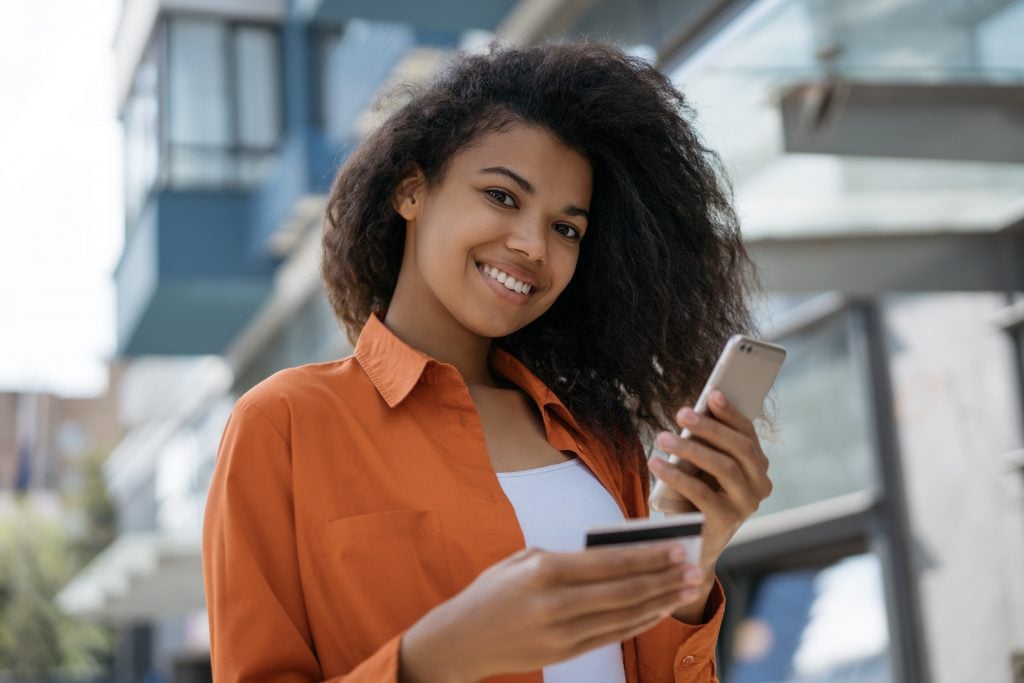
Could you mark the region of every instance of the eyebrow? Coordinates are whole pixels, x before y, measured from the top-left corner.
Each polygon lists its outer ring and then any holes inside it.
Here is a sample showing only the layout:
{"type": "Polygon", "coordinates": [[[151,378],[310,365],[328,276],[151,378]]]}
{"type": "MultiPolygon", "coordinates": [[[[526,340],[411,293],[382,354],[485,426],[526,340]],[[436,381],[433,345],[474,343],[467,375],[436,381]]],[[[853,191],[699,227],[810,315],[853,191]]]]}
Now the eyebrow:
{"type": "MultiPolygon", "coordinates": [[[[514,171],[504,166],[485,167],[478,172],[483,173],[496,174],[508,178],[514,182],[526,193],[530,195],[536,195],[536,189],[530,182],[514,171]]],[[[589,214],[587,210],[573,205],[568,205],[563,209],[563,213],[573,216],[579,216],[589,220],[589,214]]]]}

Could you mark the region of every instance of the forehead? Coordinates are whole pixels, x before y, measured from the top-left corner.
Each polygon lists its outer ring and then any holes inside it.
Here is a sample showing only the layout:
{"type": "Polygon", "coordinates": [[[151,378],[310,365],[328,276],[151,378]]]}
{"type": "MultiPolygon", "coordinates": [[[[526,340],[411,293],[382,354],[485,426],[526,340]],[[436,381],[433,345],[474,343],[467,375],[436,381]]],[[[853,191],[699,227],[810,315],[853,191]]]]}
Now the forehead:
{"type": "Polygon", "coordinates": [[[538,196],[557,195],[559,200],[575,199],[585,206],[589,203],[592,185],[592,169],[588,160],[545,129],[527,124],[514,124],[506,129],[482,134],[470,145],[462,149],[452,157],[448,173],[461,177],[477,175],[482,169],[503,166],[509,168],[525,178],[537,189],[538,196]]]}

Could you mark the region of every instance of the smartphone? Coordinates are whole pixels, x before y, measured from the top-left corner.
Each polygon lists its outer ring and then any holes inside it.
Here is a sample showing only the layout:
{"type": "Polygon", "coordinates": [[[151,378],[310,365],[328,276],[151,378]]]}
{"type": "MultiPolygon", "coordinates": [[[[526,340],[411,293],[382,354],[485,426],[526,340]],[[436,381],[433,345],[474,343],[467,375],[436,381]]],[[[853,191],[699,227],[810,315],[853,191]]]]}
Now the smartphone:
{"type": "MultiPolygon", "coordinates": [[[[697,413],[708,414],[707,402],[715,389],[722,391],[730,403],[749,419],[753,420],[761,410],[762,405],[785,359],[786,351],[780,346],[741,335],[734,335],[728,340],[701,393],[694,408],[697,413]]],[[[658,479],[648,499],[651,509],[667,513],[677,513],[693,511],[692,504],[658,479]]],[[[691,463],[683,462],[683,469],[695,473],[696,469],[691,463]]],[[[669,454],[668,460],[673,464],[679,464],[681,459],[669,454]]],[[[687,428],[679,434],[683,439],[693,436],[687,428]]]]}
{"type": "Polygon", "coordinates": [[[697,564],[701,556],[701,544],[704,515],[699,511],[657,519],[635,519],[616,524],[589,528],[586,533],[585,547],[664,541],[673,540],[679,542],[685,547],[689,563],[697,564]]]}

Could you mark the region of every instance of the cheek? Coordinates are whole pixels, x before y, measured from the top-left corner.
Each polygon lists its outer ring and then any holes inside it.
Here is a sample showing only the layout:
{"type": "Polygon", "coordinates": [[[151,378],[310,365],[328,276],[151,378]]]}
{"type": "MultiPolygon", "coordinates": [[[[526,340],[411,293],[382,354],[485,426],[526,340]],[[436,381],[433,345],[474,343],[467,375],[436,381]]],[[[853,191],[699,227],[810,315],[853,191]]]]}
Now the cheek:
{"type": "Polygon", "coordinates": [[[556,276],[559,287],[559,291],[563,290],[568,285],[575,273],[578,263],[578,258],[579,254],[578,249],[575,249],[560,256],[558,262],[552,264],[556,270],[556,276]]]}

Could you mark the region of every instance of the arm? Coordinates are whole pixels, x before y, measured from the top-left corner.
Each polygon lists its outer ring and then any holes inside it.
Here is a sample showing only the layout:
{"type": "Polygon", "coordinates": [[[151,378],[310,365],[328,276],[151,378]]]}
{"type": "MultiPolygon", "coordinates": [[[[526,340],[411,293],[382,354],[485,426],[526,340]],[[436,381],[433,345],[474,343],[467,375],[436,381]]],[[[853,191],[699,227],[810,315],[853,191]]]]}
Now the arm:
{"type": "MultiPolygon", "coordinates": [[[[628,659],[635,656],[640,683],[718,683],[715,651],[724,614],[725,596],[713,570],[705,573],[709,580],[701,589],[700,599],[681,609],[624,645],[624,656],[628,659]]],[[[622,459],[621,482],[623,499],[631,517],[649,517],[648,497],[650,492],[650,479],[646,472],[639,471],[631,464],[644,461],[642,445],[636,441],[629,457],[622,459]]]]}
{"type": "MultiPolygon", "coordinates": [[[[718,390],[711,394],[708,415],[702,415],[689,408],[681,409],[676,416],[679,426],[689,428],[696,439],[683,439],[670,432],[661,432],[657,438],[658,447],[697,468],[693,470],[673,466],[666,460],[651,458],[650,466],[655,475],[705,514],[701,566],[712,572],[720,556],[738,529],[758,508],[761,502],[771,493],[772,485],[767,473],[768,463],[753,424],[718,390]]],[[[677,683],[683,680],[705,681],[706,676],[689,677],[682,671],[677,657],[675,673],[677,683]]],[[[713,607],[713,601],[709,600],[707,615],[713,607]]],[[[686,619],[693,615],[676,613],[686,619]]]]}
{"type": "MultiPolygon", "coordinates": [[[[208,497],[203,532],[203,570],[210,625],[211,655],[214,679],[221,683],[247,681],[308,683],[323,680],[307,618],[297,559],[289,442],[252,401],[243,396],[232,413],[222,439],[208,497]]],[[[333,683],[396,683],[401,634],[395,636],[346,675],[329,679],[333,683]]]]}

